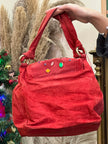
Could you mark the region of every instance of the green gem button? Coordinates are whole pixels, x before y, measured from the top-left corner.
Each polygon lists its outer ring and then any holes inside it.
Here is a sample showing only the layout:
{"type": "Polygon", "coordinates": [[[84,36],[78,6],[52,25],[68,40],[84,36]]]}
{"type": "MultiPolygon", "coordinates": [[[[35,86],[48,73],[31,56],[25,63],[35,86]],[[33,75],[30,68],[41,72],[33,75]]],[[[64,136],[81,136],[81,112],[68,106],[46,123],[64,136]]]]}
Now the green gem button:
{"type": "Polygon", "coordinates": [[[60,69],[61,68],[63,67],[63,63],[61,61],[59,64],[60,69]]]}

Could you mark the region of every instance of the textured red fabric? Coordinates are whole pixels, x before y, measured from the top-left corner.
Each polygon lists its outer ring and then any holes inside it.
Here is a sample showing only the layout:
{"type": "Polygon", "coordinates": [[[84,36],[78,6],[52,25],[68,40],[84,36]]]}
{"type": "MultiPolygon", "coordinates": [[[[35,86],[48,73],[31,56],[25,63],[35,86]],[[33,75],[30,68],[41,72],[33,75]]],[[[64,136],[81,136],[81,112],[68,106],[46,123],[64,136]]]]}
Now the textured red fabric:
{"type": "MultiPolygon", "coordinates": [[[[100,116],[103,111],[103,96],[98,83],[91,68],[87,62],[85,52],[81,44],[78,39],[74,28],[70,20],[66,14],[61,15],[56,17],[60,22],[66,38],[69,44],[73,51],[75,58],[56,58],[43,61],[37,62],[30,64],[22,63],[20,67],[20,73],[17,85],[13,91],[12,101],[13,119],[15,125],[18,129],[22,137],[23,136],[69,136],[76,135],[92,131],[97,130],[101,121],[101,117],[100,116]],[[80,58],[76,51],[77,47],[84,52],[80,54],[80,58]]],[[[54,8],[53,10],[48,12],[41,25],[38,34],[34,40],[30,47],[29,52],[25,53],[23,58],[34,58],[34,52],[44,29],[48,21],[52,15],[55,10],[54,8]]]]}

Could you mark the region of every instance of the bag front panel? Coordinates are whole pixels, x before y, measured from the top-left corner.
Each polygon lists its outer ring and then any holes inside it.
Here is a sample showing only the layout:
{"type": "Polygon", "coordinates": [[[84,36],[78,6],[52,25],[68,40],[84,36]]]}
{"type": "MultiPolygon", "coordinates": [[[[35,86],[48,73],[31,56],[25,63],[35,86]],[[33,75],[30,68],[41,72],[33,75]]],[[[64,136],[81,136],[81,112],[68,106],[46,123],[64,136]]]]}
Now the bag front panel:
{"type": "MultiPolygon", "coordinates": [[[[46,128],[53,129],[57,129],[65,127],[74,126],[79,124],[100,123],[101,118],[95,110],[95,106],[99,104],[101,111],[103,110],[102,107],[102,94],[99,88],[99,86],[95,77],[92,70],[88,64],[86,60],[83,61],[79,59],[74,61],[74,59],[70,61],[70,65],[65,66],[68,62],[66,57],[65,61],[64,59],[59,59],[56,61],[54,61],[54,63],[58,62],[59,64],[59,61],[63,62],[63,67],[59,67],[59,65],[55,65],[55,71],[51,69],[52,70],[48,73],[46,72],[44,68],[45,67],[47,68],[43,61],[41,64],[40,62],[38,66],[34,64],[33,67],[29,66],[25,69],[23,81],[24,81],[22,85],[23,93],[25,100],[26,111],[28,120],[27,127],[31,127],[34,129],[44,128],[45,130],[46,128]],[[72,66],[77,68],[71,71],[71,64],[72,66]],[[44,70],[39,71],[39,70],[39,68],[44,70]],[[44,75],[42,75],[43,71],[44,71],[44,75]],[[38,73],[37,77],[36,73],[38,73]]],[[[51,60],[47,62],[51,62],[53,60],[51,60]]],[[[52,69],[52,66],[48,67],[52,69]]]]}
{"type": "Polygon", "coordinates": [[[60,78],[60,75],[65,75],[65,71],[67,73],[71,71],[73,72],[75,71],[79,71],[83,70],[83,59],[81,58],[74,59],[72,58],[54,58],[56,59],[51,59],[43,61],[41,61],[28,65],[27,69],[26,70],[27,73],[26,78],[30,78],[33,82],[34,80],[38,81],[38,78],[40,82],[42,78],[42,82],[43,80],[44,79],[51,79],[49,78],[53,79],[53,76],[55,79],[57,75],[57,77],[59,76],[60,78]]]}

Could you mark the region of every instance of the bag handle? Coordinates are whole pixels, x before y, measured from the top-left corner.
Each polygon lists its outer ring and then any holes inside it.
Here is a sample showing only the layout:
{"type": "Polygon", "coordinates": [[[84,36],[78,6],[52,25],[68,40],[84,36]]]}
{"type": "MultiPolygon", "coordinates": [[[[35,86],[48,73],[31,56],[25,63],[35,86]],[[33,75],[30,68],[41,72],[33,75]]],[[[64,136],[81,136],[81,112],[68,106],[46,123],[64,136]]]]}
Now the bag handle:
{"type": "MultiPolygon", "coordinates": [[[[73,54],[75,58],[80,57],[84,54],[85,54],[85,51],[80,41],[78,40],[76,32],[72,23],[71,20],[66,13],[61,14],[54,17],[58,20],[59,20],[60,23],[66,38],[70,47],[73,51],[73,54]]],[[[53,15],[57,8],[52,8],[54,9],[49,10],[44,18],[38,31],[37,35],[31,44],[28,51],[21,56],[20,58],[21,62],[23,62],[25,58],[26,59],[34,59],[35,54],[35,50],[41,37],[44,30],[48,22],[53,15]]]]}

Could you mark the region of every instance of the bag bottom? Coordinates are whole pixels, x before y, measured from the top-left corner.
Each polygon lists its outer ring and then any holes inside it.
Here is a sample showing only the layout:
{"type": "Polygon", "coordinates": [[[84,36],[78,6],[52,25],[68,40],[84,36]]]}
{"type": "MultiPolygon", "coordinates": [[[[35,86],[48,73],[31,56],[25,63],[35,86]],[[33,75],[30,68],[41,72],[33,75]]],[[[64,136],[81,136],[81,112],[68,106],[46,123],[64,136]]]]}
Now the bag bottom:
{"type": "Polygon", "coordinates": [[[45,130],[45,128],[39,129],[22,128],[24,129],[20,128],[22,129],[19,128],[18,130],[20,134],[22,137],[27,136],[50,136],[48,137],[53,136],[53,137],[60,136],[69,136],[78,135],[90,132],[95,131],[97,130],[100,124],[101,123],[97,124],[98,123],[94,124],[88,124],[84,125],[83,123],[83,125],[79,125],[65,128],[57,129],[50,129],[46,128],[45,130]]]}

